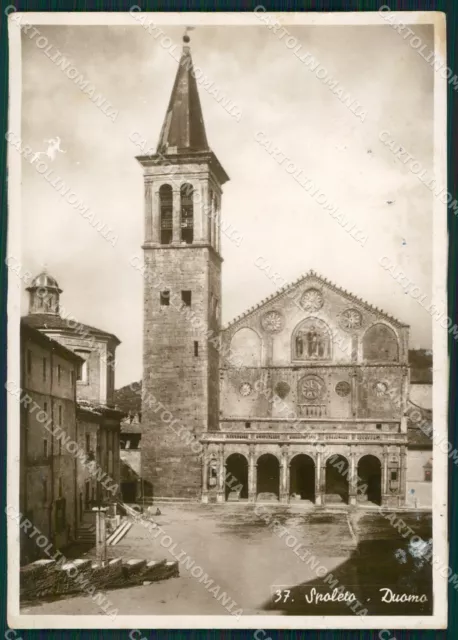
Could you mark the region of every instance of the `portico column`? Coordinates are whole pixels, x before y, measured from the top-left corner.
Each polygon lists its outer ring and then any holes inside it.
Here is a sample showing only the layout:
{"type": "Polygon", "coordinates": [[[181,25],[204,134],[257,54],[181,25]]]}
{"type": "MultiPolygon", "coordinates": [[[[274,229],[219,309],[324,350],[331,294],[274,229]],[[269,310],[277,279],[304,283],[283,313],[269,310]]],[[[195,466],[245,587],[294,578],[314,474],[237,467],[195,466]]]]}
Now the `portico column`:
{"type": "Polygon", "coordinates": [[[354,506],[357,502],[357,481],[356,458],[356,452],[352,451],[350,455],[349,483],[349,504],[354,506]]]}
{"type": "Polygon", "coordinates": [[[202,466],[202,503],[208,503],[208,464],[207,451],[207,447],[205,446],[203,451],[202,466]]]}
{"type": "Polygon", "coordinates": [[[322,456],[321,466],[320,477],[320,493],[322,497],[322,504],[326,504],[326,462],[324,454],[322,456]]]}
{"type": "Polygon", "coordinates": [[[280,502],[287,503],[289,495],[289,473],[290,471],[288,457],[288,448],[285,444],[282,448],[281,467],[280,502]]]}
{"type": "Polygon", "coordinates": [[[317,451],[315,465],[315,505],[323,505],[323,495],[321,483],[322,465],[322,455],[323,455],[321,451],[317,451]]]}
{"type": "Polygon", "coordinates": [[[177,187],[173,187],[173,229],[172,242],[175,244],[181,242],[180,216],[181,214],[180,189],[177,187]]]}
{"type": "Polygon", "coordinates": [[[250,503],[254,503],[256,500],[256,474],[255,455],[254,448],[251,444],[249,451],[249,457],[248,480],[248,499],[250,503]]]}
{"type": "Polygon", "coordinates": [[[384,447],[383,456],[382,474],[381,481],[382,505],[385,505],[386,499],[388,492],[388,485],[387,487],[388,479],[388,452],[386,447],[384,447]]]}
{"type": "Polygon", "coordinates": [[[406,501],[406,482],[407,460],[406,447],[401,447],[400,458],[400,471],[399,494],[399,506],[404,506],[406,501]]]}
{"type": "Polygon", "coordinates": [[[217,502],[220,503],[224,502],[225,498],[225,486],[226,466],[224,460],[224,448],[221,443],[219,451],[219,460],[217,496],[217,502]]]}

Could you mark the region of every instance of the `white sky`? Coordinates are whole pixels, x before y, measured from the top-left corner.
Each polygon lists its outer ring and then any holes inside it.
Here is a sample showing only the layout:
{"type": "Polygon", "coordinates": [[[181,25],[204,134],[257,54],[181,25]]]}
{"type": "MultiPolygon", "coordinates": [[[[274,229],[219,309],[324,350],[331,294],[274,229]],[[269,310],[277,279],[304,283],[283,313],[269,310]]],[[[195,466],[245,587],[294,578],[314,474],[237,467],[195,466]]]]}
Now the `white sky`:
{"type": "MultiPolygon", "coordinates": [[[[433,195],[379,140],[379,133],[386,129],[432,174],[433,152],[433,69],[388,25],[376,26],[291,26],[291,33],[368,112],[363,123],[265,27],[200,27],[190,33],[193,61],[243,112],[239,123],[201,86],[199,90],[209,143],[232,180],[224,186],[222,214],[245,238],[239,248],[222,235],[223,271],[223,323],[274,292],[275,286],[253,263],[260,254],[289,282],[310,268],[411,325],[411,348],[431,348],[431,316],[382,269],[378,260],[385,255],[401,266],[430,301],[431,287],[433,195]],[[364,248],[356,243],[253,138],[260,129],[370,236],[364,248]]],[[[40,31],[120,112],[114,124],[35,44],[23,35],[23,141],[37,151],[46,150],[45,140],[59,135],[64,150],[50,166],[120,238],[113,248],[29,165],[23,162],[23,266],[36,274],[45,263],[64,291],[60,302],[80,320],[116,334],[122,342],[118,350],[117,387],[142,378],[142,276],[128,264],[132,255],[140,255],[144,229],[142,169],[134,157],[142,153],[128,138],[133,131],[141,132],[150,147],[156,145],[178,64],[142,27],[39,26],[40,31]]],[[[415,26],[415,31],[429,49],[433,49],[433,27],[415,26]]],[[[181,47],[182,27],[163,30],[181,47]]],[[[27,312],[27,299],[24,294],[23,312],[27,312]]]]}

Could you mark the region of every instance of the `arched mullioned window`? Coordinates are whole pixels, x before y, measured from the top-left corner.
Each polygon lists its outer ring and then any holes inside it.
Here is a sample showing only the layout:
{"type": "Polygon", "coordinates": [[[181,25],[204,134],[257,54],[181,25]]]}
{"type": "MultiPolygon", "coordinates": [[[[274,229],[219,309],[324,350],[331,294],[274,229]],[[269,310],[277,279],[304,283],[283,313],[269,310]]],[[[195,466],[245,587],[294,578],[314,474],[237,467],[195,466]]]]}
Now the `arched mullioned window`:
{"type": "Polygon", "coordinates": [[[193,202],[193,186],[187,183],[182,185],[180,190],[181,210],[180,229],[181,227],[181,241],[192,245],[194,235],[193,202]]]}
{"type": "Polygon", "coordinates": [[[169,244],[172,242],[173,232],[173,194],[171,185],[165,184],[160,187],[159,192],[160,214],[160,236],[161,244],[169,244]]]}
{"type": "Polygon", "coordinates": [[[321,320],[317,318],[309,318],[301,322],[293,334],[292,355],[294,360],[326,360],[331,358],[331,350],[330,331],[326,324],[321,320]]]}

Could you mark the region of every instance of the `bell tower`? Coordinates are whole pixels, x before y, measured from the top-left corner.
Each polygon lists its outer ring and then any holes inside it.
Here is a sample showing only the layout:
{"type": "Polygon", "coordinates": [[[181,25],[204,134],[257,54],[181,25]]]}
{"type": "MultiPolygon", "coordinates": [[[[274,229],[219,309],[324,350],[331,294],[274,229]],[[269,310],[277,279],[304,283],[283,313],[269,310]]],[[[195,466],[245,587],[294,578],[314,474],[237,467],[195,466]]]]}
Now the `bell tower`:
{"type": "Polygon", "coordinates": [[[221,244],[219,218],[223,185],[229,178],[208,145],[189,44],[189,38],[185,33],[182,53],[155,155],[137,157],[143,168],[145,201],[144,278],[143,394],[142,403],[142,476],[156,497],[177,497],[194,499],[200,496],[202,481],[201,460],[187,437],[178,434],[182,425],[195,436],[196,443],[203,432],[217,429],[219,414],[219,351],[210,340],[220,335],[221,293],[221,244]]]}

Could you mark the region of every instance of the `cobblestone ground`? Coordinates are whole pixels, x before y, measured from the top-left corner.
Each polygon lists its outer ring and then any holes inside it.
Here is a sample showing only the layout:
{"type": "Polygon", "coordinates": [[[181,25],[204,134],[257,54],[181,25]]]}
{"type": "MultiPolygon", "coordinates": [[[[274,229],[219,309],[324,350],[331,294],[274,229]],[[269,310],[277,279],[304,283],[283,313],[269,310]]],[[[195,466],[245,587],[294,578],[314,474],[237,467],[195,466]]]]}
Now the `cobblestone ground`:
{"type": "MultiPolygon", "coordinates": [[[[243,609],[243,615],[266,615],[265,604],[270,601],[275,586],[300,584],[317,578],[312,568],[301,561],[295,553],[254,512],[253,505],[170,505],[164,504],[159,506],[163,515],[153,518],[176,543],[174,556],[184,550],[220,588],[220,594],[224,591],[238,604],[232,610],[243,609]]],[[[360,536],[371,538],[380,525],[380,515],[368,513],[350,517],[347,512],[327,512],[295,506],[264,505],[265,511],[272,513],[305,548],[315,555],[329,571],[333,571],[345,563],[355,552],[360,536]]],[[[106,591],[106,596],[121,615],[173,614],[178,615],[228,615],[222,604],[181,563],[180,577],[144,586],[106,591]]],[[[173,559],[172,555],[160,545],[161,536],[154,540],[151,535],[141,524],[135,523],[125,538],[116,547],[109,547],[109,557],[153,559],[173,559]]],[[[103,614],[89,596],[78,596],[26,606],[22,610],[23,615],[56,614],[60,615],[103,614]]],[[[386,528],[386,535],[391,535],[389,522],[386,528]]]]}

